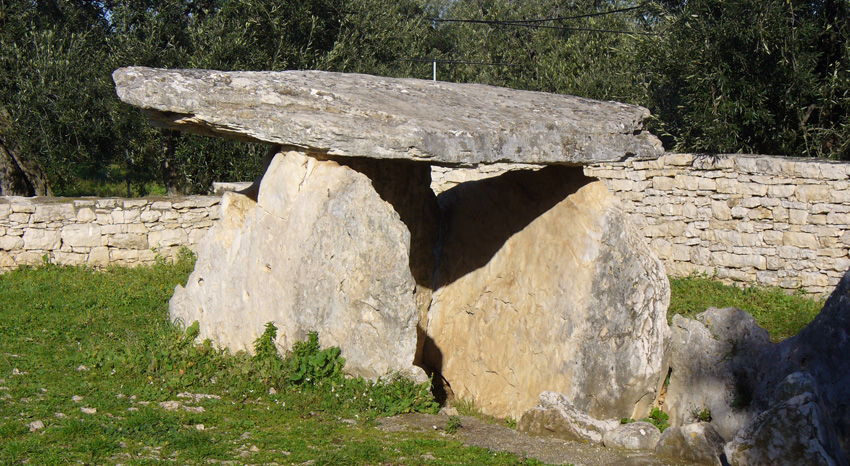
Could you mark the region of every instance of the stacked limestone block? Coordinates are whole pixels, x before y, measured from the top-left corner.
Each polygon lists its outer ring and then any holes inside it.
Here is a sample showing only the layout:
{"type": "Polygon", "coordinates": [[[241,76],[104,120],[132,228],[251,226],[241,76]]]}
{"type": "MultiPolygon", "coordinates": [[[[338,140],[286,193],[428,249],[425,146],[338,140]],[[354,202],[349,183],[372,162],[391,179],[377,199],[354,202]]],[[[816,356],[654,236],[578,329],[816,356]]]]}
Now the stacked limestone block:
{"type": "Polygon", "coordinates": [[[182,247],[194,247],[219,215],[219,197],[196,197],[120,199],[79,199],[0,197],[0,270],[9,270],[23,264],[40,264],[46,259],[53,263],[67,265],[85,265],[100,267],[112,264],[128,266],[153,263],[158,256],[166,260],[174,258],[182,247]]]}
{"type": "Polygon", "coordinates": [[[685,276],[695,272],[713,274],[728,282],[774,286],[790,289],[803,288],[813,293],[827,293],[833,288],[850,265],[848,250],[850,246],[850,165],[822,160],[740,155],[668,154],[655,160],[627,160],[623,162],[597,164],[586,169],[585,174],[601,179],[622,202],[631,219],[673,275],[685,276]]]}

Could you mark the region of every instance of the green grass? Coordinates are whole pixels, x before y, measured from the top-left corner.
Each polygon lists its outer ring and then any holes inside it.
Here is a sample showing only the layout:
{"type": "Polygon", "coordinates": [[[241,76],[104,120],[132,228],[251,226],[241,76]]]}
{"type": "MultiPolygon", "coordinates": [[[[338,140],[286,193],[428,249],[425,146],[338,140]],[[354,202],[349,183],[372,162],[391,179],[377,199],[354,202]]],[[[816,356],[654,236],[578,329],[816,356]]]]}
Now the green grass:
{"type": "MultiPolygon", "coordinates": [[[[195,326],[180,330],[167,320],[167,303],[176,284],[184,282],[194,264],[187,260],[138,269],[114,268],[104,271],[48,265],[40,268],[23,268],[0,276],[0,464],[206,464],[217,461],[232,461],[236,464],[298,464],[313,460],[314,464],[523,464],[523,458],[464,446],[454,438],[436,433],[386,433],[375,428],[375,417],[410,411],[434,412],[433,398],[421,387],[399,379],[374,384],[361,379],[343,379],[337,369],[345,355],[315,348],[308,341],[285,360],[268,350],[272,327],[257,341],[257,356],[225,353],[208,344],[194,344],[195,326]],[[181,409],[169,411],[159,403],[179,400],[181,409]],[[178,396],[185,393],[215,395],[197,400],[178,396]],[[40,420],[45,427],[30,433],[29,424],[40,420]],[[90,415],[82,408],[97,410],[90,415]]],[[[813,318],[823,303],[803,296],[789,296],[779,290],[728,287],[702,277],[672,280],[671,313],[694,315],[711,306],[734,306],[750,311],[777,339],[792,335],[813,318]]],[[[475,412],[473,403],[459,403],[459,412],[475,412]]]]}
{"type": "Polygon", "coordinates": [[[436,433],[386,433],[375,428],[375,417],[406,411],[434,411],[433,398],[419,386],[398,379],[376,384],[359,379],[342,379],[334,368],[339,356],[332,352],[320,356],[306,342],[299,360],[269,355],[263,337],[258,342],[259,356],[230,355],[207,345],[193,345],[194,328],[178,329],[167,320],[167,304],[175,285],[184,281],[193,265],[186,261],[174,265],[160,264],[153,267],[99,271],[50,265],[35,269],[26,268],[0,275],[0,464],[122,464],[126,465],[197,464],[231,460],[232,464],[388,464],[541,464],[511,455],[463,446],[459,441],[436,433]],[[183,403],[177,411],[169,411],[159,404],[170,400],[183,403]],[[215,395],[197,400],[179,396],[185,393],[215,395]],[[29,424],[40,420],[45,427],[30,433],[29,424]],[[82,408],[97,409],[93,414],[83,413],[82,408]],[[304,376],[320,374],[320,381],[304,376]]]}
{"type": "Polygon", "coordinates": [[[167,194],[165,187],[161,184],[156,182],[132,183],[129,187],[129,196],[128,193],[128,187],[126,181],[112,181],[85,179],[77,179],[71,184],[55,188],[55,195],[65,197],[74,197],[93,196],[105,198],[118,197],[118,198],[131,197],[158,196],[163,196],[167,194]]]}
{"type": "Polygon", "coordinates": [[[692,317],[710,307],[735,307],[746,311],[754,317],[760,326],[769,331],[772,342],[780,341],[794,335],[813,320],[823,306],[824,299],[799,292],[791,295],[781,288],[741,287],[726,285],[715,279],[703,276],[692,276],[684,278],[671,278],[671,300],[668,312],[668,320],[676,314],[692,317]]]}

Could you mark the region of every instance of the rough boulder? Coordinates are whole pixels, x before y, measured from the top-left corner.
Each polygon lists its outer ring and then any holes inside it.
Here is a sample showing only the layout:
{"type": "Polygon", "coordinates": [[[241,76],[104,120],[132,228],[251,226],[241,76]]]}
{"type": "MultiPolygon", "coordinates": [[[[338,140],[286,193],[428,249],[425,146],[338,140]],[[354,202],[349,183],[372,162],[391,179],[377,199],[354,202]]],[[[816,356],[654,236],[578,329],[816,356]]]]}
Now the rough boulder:
{"type": "Polygon", "coordinates": [[[285,351],[312,331],[318,331],[322,346],[339,346],[345,354],[347,372],[372,378],[411,369],[417,341],[416,328],[419,318],[414,301],[415,282],[409,267],[410,234],[391,205],[380,198],[365,175],[331,161],[320,161],[296,152],[276,155],[261,182],[257,202],[241,194],[226,193],[222,208],[221,222],[213,227],[201,245],[195,270],[184,288],[178,287],[170,305],[171,317],[187,323],[199,321],[202,336],[233,350],[249,350],[267,322],[274,322],[278,328],[278,346],[285,351]]]}
{"type": "Polygon", "coordinates": [[[445,215],[433,300],[429,313],[424,361],[447,378],[456,396],[473,399],[487,415],[517,417],[536,404],[537,395],[546,390],[562,393],[577,409],[601,420],[647,416],[662,377],[664,349],[669,331],[666,318],[670,289],[663,265],[626,222],[618,202],[600,182],[584,177],[578,168],[550,167],[537,171],[516,171],[494,178],[459,185],[439,197],[445,215]]]}
{"type": "Polygon", "coordinates": [[[796,372],[806,372],[818,386],[819,400],[825,411],[831,416],[840,446],[845,456],[850,455],[850,356],[850,281],[850,271],[848,271],[828,298],[823,308],[816,318],[795,336],[773,346],[763,353],[758,362],[759,375],[752,385],[752,404],[759,409],[769,409],[773,404],[774,394],[778,386],[786,384],[785,378],[796,372]]]}

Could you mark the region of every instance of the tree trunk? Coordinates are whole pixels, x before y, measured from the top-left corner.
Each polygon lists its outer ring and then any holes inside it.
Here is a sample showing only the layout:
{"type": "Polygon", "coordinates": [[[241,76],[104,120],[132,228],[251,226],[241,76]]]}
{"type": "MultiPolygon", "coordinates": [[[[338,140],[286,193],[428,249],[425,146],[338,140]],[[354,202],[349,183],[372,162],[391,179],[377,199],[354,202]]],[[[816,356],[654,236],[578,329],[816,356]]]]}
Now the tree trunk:
{"type": "Polygon", "coordinates": [[[162,161],[162,181],[169,196],[181,194],[176,171],[176,167],[175,152],[178,132],[173,130],[164,130],[163,156],[162,161]]]}
{"type": "Polygon", "coordinates": [[[12,147],[5,135],[9,133],[12,127],[10,119],[5,109],[0,108],[0,195],[9,196],[48,196],[52,195],[46,176],[36,165],[23,160],[16,154],[16,148],[12,147]]]}

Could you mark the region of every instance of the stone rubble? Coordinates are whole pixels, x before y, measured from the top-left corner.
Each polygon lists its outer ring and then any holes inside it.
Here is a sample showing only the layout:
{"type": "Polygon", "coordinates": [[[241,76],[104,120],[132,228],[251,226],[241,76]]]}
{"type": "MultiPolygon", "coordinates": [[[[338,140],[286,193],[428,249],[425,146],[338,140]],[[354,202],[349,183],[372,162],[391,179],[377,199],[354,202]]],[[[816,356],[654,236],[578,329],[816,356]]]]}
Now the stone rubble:
{"type": "Polygon", "coordinates": [[[605,447],[612,448],[617,448],[629,450],[643,450],[650,451],[654,450],[662,434],[660,430],[652,424],[647,422],[640,421],[621,425],[610,431],[606,432],[603,436],[602,442],[605,447]]]}
{"type": "Polygon", "coordinates": [[[839,446],[832,419],[837,413],[828,409],[823,403],[815,380],[807,373],[792,373],[777,387],[772,406],[758,415],[749,425],[742,429],[725,447],[726,456],[731,466],[795,466],[803,464],[813,466],[847,466],[847,462],[839,446]]]}
{"type": "Polygon", "coordinates": [[[712,425],[706,422],[700,422],[677,426],[669,427],[662,433],[654,451],[659,456],[679,459],[689,461],[706,466],[724,466],[725,455],[724,450],[725,440],[717,432],[712,425]]]}

